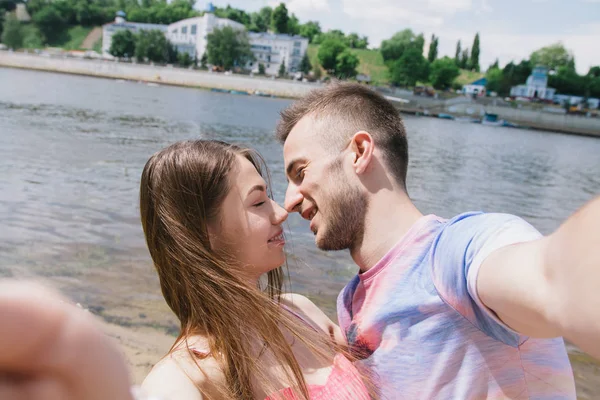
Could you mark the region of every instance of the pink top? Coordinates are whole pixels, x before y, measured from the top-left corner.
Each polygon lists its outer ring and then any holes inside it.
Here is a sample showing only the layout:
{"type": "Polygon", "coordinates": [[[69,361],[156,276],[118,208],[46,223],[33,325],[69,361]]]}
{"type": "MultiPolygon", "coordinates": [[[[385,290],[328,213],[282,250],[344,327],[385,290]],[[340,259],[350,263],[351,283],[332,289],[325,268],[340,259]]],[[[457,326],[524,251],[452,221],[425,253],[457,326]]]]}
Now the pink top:
{"type": "MultiPolygon", "coordinates": [[[[334,360],[333,370],[324,385],[308,385],[308,388],[311,400],[366,400],[370,399],[368,392],[355,366],[346,358],[341,354],[337,354],[334,360]]],[[[298,398],[291,388],[281,389],[276,395],[269,396],[266,400],[297,400],[298,398]]]]}
{"type": "MultiPolygon", "coordinates": [[[[366,388],[357,369],[346,357],[341,354],[337,354],[334,358],[333,363],[333,368],[325,384],[323,385],[309,385],[307,386],[311,400],[368,400],[370,397],[366,388]]],[[[286,388],[279,391],[274,395],[269,396],[264,400],[297,400],[298,398],[291,388],[286,388]]],[[[280,305],[286,310],[315,330],[318,330],[299,314],[284,305],[280,305]]]]}
{"type": "MultiPolygon", "coordinates": [[[[345,357],[341,354],[337,354],[334,358],[333,363],[333,368],[325,384],[323,385],[307,385],[311,400],[369,400],[370,397],[358,371],[354,365],[345,357]]],[[[298,398],[291,388],[285,388],[266,398],[265,400],[297,400],[298,398]]],[[[317,330],[313,325],[299,314],[284,305],[280,305],[287,311],[301,320],[313,329],[317,330]]],[[[202,358],[208,357],[209,353],[192,347],[190,350],[199,357],[202,358]]]]}

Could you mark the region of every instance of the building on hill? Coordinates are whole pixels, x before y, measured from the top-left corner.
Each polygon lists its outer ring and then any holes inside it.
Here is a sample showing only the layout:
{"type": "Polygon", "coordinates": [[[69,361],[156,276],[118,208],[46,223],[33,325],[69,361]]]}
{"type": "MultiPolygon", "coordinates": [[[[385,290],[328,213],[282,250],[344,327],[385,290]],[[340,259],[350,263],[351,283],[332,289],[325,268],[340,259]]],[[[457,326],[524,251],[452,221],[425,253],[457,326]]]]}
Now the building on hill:
{"type": "Polygon", "coordinates": [[[553,101],[556,90],[548,87],[548,68],[541,66],[536,66],[533,70],[531,75],[527,79],[526,84],[516,86],[511,88],[510,95],[512,97],[518,97],[533,100],[540,100],[549,102],[553,101]]]}
{"type": "MultiPolygon", "coordinates": [[[[112,43],[112,37],[117,31],[129,29],[134,33],[144,30],[156,29],[162,31],[166,37],[177,49],[181,53],[186,52],[193,58],[200,59],[206,53],[208,35],[215,29],[228,26],[236,30],[245,31],[245,25],[232,20],[216,17],[214,13],[214,8],[210,2],[204,15],[178,21],[169,25],[138,23],[127,22],[125,12],[119,11],[114,22],[103,25],[103,45],[102,52],[104,57],[110,57],[109,51],[112,43]]],[[[255,60],[251,61],[245,67],[254,72],[258,72],[260,63],[264,65],[266,75],[277,75],[283,62],[287,72],[297,72],[302,59],[308,48],[308,39],[297,35],[293,36],[282,34],[248,32],[247,35],[255,60]]]]}
{"type": "Polygon", "coordinates": [[[102,46],[102,55],[105,57],[111,57],[110,52],[112,41],[112,36],[119,31],[128,30],[132,31],[134,34],[144,30],[159,30],[166,33],[168,26],[166,25],[158,24],[138,23],[126,21],[126,14],[122,11],[118,11],[114,22],[103,25],[102,46]]]}
{"type": "Polygon", "coordinates": [[[486,96],[486,90],[487,80],[485,77],[477,80],[473,82],[463,86],[462,90],[463,94],[471,96],[486,96]]]}
{"type": "Polygon", "coordinates": [[[247,67],[254,72],[258,72],[259,64],[264,64],[266,75],[277,75],[282,63],[285,63],[286,71],[290,73],[297,72],[303,57],[307,50],[308,46],[308,39],[297,35],[293,36],[284,34],[264,33],[259,33],[249,32],[248,35],[251,46],[251,50],[254,56],[255,60],[249,63],[247,67]]]}
{"type": "Polygon", "coordinates": [[[199,60],[206,51],[208,35],[216,28],[221,29],[227,26],[237,30],[246,30],[243,24],[228,19],[216,17],[215,15],[207,10],[203,16],[186,19],[173,23],[168,26],[167,37],[169,41],[175,45],[179,52],[187,52],[192,58],[197,57],[199,60]]]}

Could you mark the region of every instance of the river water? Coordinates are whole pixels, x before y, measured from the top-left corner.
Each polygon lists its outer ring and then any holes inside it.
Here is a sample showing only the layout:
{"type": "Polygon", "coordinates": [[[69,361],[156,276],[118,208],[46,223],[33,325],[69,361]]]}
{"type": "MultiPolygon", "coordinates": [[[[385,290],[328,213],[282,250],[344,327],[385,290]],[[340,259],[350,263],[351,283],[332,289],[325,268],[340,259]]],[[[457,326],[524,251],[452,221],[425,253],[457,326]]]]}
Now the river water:
{"type": "MultiPolygon", "coordinates": [[[[285,188],[281,147],[272,137],[279,111],[291,102],[287,100],[234,95],[172,87],[0,68],[0,276],[37,278],[49,281],[109,320],[125,324],[145,324],[173,330],[176,322],[166,311],[146,248],[139,219],[138,188],[141,171],[150,154],[175,141],[193,138],[217,138],[254,147],[265,157],[272,173],[272,187],[277,201],[282,202],[285,188]]],[[[485,126],[436,119],[405,116],[410,148],[408,191],[422,212],[448,217],[471,209],[519,214],[544,233],[550,233],[560,222],[600,191],[600,139],[543,132],[485,126]]],[[[291,289],[309,295],[333,317],[335,295],[357,270],[346,252],[326,253],[316,250],[307,223],[294,214],[288,221],[291,289]]]]}

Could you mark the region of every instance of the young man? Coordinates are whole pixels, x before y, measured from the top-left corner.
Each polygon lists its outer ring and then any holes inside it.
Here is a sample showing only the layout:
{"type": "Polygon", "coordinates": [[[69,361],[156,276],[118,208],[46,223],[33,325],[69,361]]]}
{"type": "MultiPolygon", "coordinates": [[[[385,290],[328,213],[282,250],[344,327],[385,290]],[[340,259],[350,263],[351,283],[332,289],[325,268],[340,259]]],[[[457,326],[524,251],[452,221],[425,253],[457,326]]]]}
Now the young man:
{"type": "Polygon", "coordinates": [[[431,215],[423,216],[410,200],[405,184],[408,161],[407,140],[402,120],[394,106],[375,92],[358,84],[335,84],[311,93],[282,112],[277,135],[283,146],[288,185],[285,202],[286,210],[300,213],[310,224],[318,247],[324,250],[348,250],[361,271],[343,290],[338,299],[339,321],[350,345],[354,347],[365,365],[373,369],[384,399],[471,399],[494,398],[531,399],[575,399],[573,375],[562,337],[567,338],[595,357],[600,357],[600,207],[600,198],[588,204],[551,235],[545,238],[524,220],[512,215],[469,212],[447,220],[431,215]]]}

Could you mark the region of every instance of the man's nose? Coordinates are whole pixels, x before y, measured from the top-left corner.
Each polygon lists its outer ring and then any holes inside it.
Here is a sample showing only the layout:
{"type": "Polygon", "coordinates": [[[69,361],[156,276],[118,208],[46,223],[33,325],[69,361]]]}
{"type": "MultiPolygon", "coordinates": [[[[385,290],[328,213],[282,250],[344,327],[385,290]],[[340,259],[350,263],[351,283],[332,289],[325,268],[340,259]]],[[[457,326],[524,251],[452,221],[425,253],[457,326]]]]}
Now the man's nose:
{"type": "Polygon", "coordinates": [[[288,185],[286,192],[284,204],[284,208],[289,212],[295,212],[300,211],[296,208],[302,203],[303,197],[299,190],[297,186],[290,182],[288,185]]]}

